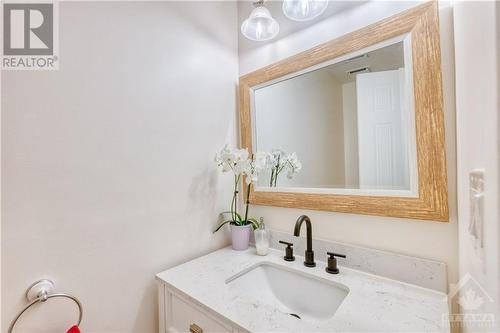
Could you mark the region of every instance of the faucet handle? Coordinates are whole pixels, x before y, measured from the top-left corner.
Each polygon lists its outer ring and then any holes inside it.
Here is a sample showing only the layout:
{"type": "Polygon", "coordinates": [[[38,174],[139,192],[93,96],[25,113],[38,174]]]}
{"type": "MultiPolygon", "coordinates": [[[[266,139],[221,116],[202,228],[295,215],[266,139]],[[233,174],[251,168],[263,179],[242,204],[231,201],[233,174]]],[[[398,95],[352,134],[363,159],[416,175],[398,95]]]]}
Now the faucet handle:
{"type": "Polygon", "coordinates": [[[294,255],[293,254],[293,243],[291,243],[283,241],[280,240],[279,243],[286,245],[288,246],[285,249],[285,253],[284,260],[287,261],[294,261],[295,259],[294,255]]]}
{"type": "Polygon", "coordinates": [[[329,255],[331,259],[332,258],[337,257],[346,258],[346,255],[335,253],[331,252],[327,252],[327,255],[329,255]]]}
{"type": "Polygon", "coordinates": [[[331,252],[327,252],[327,255],[329,255],[328,261],[328,265],[325,270],[329,273],[332,274],[338,274],[339,272],[339,270],[337,266],[337,261],[336,257],[346,258],[346,255],[331,252]]]}

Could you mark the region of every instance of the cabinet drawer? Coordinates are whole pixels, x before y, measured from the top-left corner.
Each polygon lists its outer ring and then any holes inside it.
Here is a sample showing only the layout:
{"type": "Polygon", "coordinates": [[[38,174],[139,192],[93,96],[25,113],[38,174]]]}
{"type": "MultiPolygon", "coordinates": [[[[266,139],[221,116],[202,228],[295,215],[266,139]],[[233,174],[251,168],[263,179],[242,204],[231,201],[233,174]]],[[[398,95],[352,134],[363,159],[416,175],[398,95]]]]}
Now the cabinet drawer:
{"type": "Polygon", "coordinates": [[[232,330],[221,323],[207,313],[199,307],[175,295],[170,294],[171,300],[171,310],[170,308],[171,317],[169,321],[168,330],[171,333],[179,332],[202,333],[219,333],[232,332],[232,330]]]}

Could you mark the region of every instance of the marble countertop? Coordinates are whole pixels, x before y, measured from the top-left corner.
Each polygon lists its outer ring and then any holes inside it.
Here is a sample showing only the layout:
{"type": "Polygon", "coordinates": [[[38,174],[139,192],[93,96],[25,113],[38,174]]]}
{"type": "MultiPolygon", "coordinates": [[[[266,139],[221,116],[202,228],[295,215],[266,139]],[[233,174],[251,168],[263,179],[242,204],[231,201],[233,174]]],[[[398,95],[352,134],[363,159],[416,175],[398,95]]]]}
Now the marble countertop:
{"type": "Polygon", "coordinates": [[[318,262],[315,268],[304,267],[302,257],[296,256],[297,260],[293,262],[287,262],[282,259],[282,251],[273,250],[266,256],[256,256],[254,247],[244,251],[234,251],[228,247],[157,274],[157,279],[171,288],[195,300],[245,330],[253,332],[417,332],[449,332],[449,324],[441,319],[448,316],[447,296],[443,293],[340,266],[340,273],[336,275],[326,273],[324,269],[326,263],[318,262]],[[261,262],[268,262],[312,275],[316,277],[340,283],[349,288],[349,293],[332,318],[325,320],[299,320],[257,299],[240,294],[225,281],[238,273],[261,262]]]}

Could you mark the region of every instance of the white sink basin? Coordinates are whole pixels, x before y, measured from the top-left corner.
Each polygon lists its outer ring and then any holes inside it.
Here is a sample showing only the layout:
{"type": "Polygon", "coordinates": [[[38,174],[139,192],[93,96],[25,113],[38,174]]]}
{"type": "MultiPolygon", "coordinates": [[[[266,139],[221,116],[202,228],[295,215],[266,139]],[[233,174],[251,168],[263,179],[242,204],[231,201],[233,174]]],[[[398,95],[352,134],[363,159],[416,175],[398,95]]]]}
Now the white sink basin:
{"type": "Polygon", "coordinates": [[[226,282],[232,288],[237,288],[240,295],[244,295],[260,301],[261,303],[275,307],[281,311],[302,319],[326,320],[332,317],[349,292],[349,290],[346,286],[316,277],[302,272],[280,266],[275,264],[265,262],[249,268],[229,278],[226,282]]]}

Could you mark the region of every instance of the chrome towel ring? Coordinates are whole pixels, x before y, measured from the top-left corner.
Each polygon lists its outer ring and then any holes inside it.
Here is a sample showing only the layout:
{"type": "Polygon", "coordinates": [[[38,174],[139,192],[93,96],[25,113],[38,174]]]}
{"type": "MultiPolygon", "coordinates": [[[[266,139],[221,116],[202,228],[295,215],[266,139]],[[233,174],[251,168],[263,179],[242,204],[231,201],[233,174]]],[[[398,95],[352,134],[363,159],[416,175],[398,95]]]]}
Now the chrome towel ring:
{"type": "Polygon", "coordinates": [[[12,333],[15,325],[20,318],[29,308],[38,303],[46,302],[48,299],[60,297],[69,299],[75,302],[79,310],[79,314],[77,326],[79,326],[82,320],[83,312],[83,308],[81,303],[76,297],[66,294],[61,293],[51,294],[54,288],[54,284],[51,280],[45,279],[37,281],[30,286],[26,292],[26,299],[30,302],[14,319],[9,326],[8,333],[12,333]]]}

